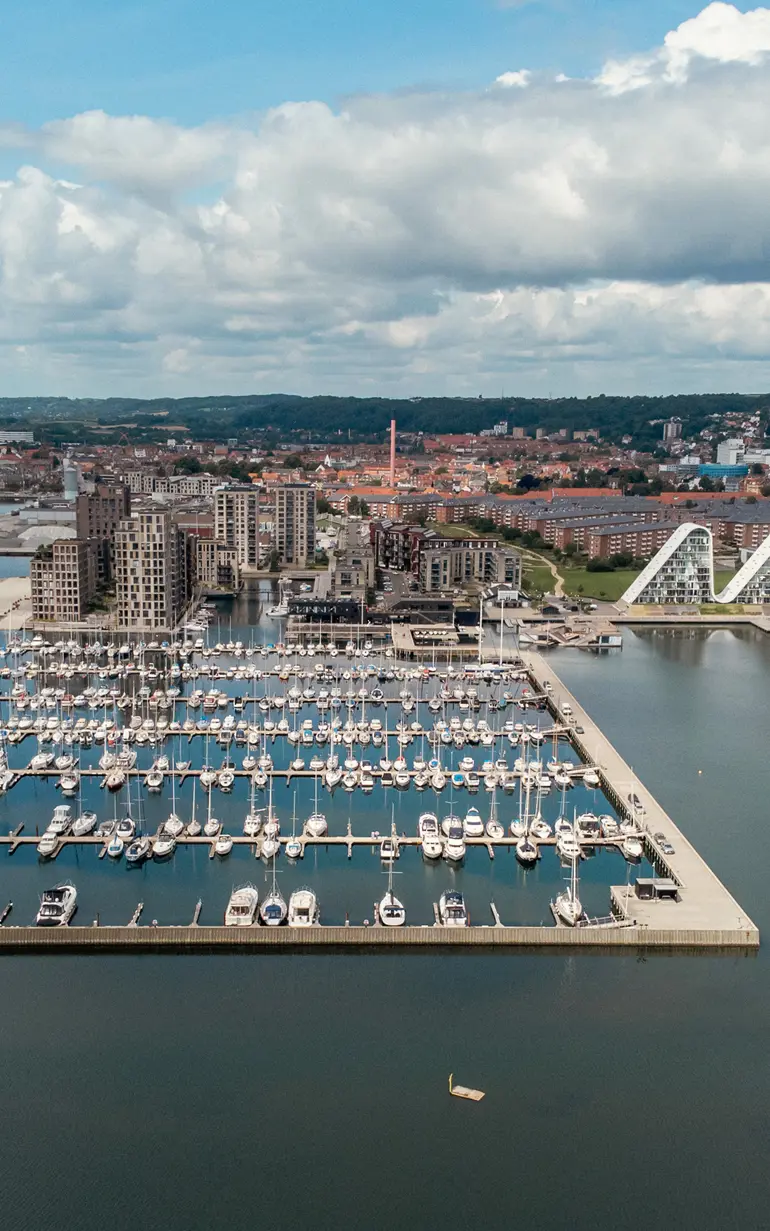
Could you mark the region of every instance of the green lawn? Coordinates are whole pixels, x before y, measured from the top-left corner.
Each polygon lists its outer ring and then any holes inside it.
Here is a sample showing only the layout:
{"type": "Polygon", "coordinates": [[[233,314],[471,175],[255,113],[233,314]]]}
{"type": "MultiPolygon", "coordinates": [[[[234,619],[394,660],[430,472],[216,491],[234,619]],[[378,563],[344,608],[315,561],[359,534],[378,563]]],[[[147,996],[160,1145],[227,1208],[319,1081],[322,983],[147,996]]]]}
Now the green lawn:
{"type": "Polygon", "coordinates": [[[564,578],[566,593],[606,601],[615,601],[620,598],[631,583],[638,576],[639,570],[631,569],[620,569],[610,572],[591,572],[584,568],[570,568],[557,565],[561,574],[564,578]]]}
{"type": "Polygon", "coordinates": [[[523,588],[528,593],[552,593],[555,584],[554,579],[549,569],[545,566],[528,564],[525,559],[523,567],[523,588]]]}

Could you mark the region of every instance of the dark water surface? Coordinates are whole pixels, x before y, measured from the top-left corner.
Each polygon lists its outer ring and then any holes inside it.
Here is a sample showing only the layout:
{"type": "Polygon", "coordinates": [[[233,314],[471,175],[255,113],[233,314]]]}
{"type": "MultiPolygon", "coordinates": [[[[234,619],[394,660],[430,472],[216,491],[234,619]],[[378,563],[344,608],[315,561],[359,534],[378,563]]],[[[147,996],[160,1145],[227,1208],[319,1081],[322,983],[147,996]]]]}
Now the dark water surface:
{"type": "MultiPolygon", "coordinates": [[[[638,1228],[656,1224],[702,1229],[767,1227],[770,984],[764,949],[758,957],[432,955],[26,957],[2,959],[0,1015],[2,1074],[1,1227],[21,1231],[49,1222],[81,1231],[149,1227],[180,1231],[272,1227],[353,1228],[638,1228]],[[448,1098],[445,1084],[451,1069],[459,1080],[488,1091],[479,1106],[448,1098]]],[[[560,653],[554,665],[765,932],[770,924],[767,890],[770,843],[766,795],[770,640],[751,633],[639,634],[627,631],[623,653],[603,659],[560,653]]],[[[181,863],[172,876],[184,889],[184,909],[196,891],[181,863]]],[[[505,869],[486,862],[477,875],[505,880],[505,869]]],[[[373,887],[380,871],[361,857],[373,887]]],[[[224,897],[234,875],[222,872],[224,897]]]]}

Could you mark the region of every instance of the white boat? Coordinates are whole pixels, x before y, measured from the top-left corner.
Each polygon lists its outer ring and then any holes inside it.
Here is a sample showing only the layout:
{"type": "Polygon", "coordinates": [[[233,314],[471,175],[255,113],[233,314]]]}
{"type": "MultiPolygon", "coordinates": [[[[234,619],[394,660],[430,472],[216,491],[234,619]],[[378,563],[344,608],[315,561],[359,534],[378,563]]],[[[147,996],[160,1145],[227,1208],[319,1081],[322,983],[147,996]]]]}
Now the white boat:
{"type": "Polygon", "coordinates": [[[581,855],[581,849],[580,844],[575,836],[573,832],[563,831],[558,834],[556,842],[556,851],[558,856],[565,861],[570,862],[580,859],[581,855]]]}
{"type": "Polygon", "coordinates": [[[50,830],[46,830],[37,845],[37,853],[42,857],[46,858],[52,856],[57,849],[60,841],[60,836],[50,830]]]}
{"type": "Polygon", "coordinates": [[[123,853],[125,844],[122,838],[116,833],[112,835],[107,846],[107,855],[111,858],[120,858],[123,853]]]}
{"type": "Polygon", "coordinates": [[[583,910],[578,891],[578,876],[577,871],[578,863],[576,859],[572,864],[570,880],[566,889],[559,893],[552,904],[552,909],[557,920],[571,927],[576,927],[583,915],[583,910]]]}
{"type": "Polygon", "coordinates": [[[88,835],[93,831],[97,823],[97,813],[87,810],[82,812],[75,820],[72,826],[72,835],[78,837],[88,835]]]}
{"type": "Polygon", "coordinates": [[[252,926],[256,921],[259,903],[259,897],[258,890],[252,884],[245,884],[233,890],[226,909],[224,919],[225,926],[252,926]]]}
{"type": "Polygon", "coordinates": [[[293,835],[292,837],[288,838],[285,844],[285,853],[287,858],[294,859],[300,858],[302,854],[302,843],[300,839],[293,835]]]}
{"type": "Polygon", "coordinates": [[[48,829],[51,833],[62,836],[68,833],[72,826],[72,808],[68,805],[57,805],[54,810],[48,829]]]}
{"type": "Polygon", "coordinates": [[[463,832],[465,838],[479,838],[484,836],[484,824],[477,808],[471,807],[466,814],[463,823],[463,832]]]}
{"type": "Polygon", "coordinates": [[[75,886],[70,883],[64,883],[52,889],[44,891],[35,921],[37,926],[67,926],[76,911],[77,893],[75,886]]]}
{"type": "Polygon", "coordinates": [[[126,862],[129,864],[138,864],[144,861],[148,857],[151,847],[150,839],[146,834],[135,839],[126,850],[126,862]]]}
{"type": "Polygon", "coordinates": [[[637,862],[641,860],[643,855],[643,846],[640,839],[629,835],[624,838],[621,844],[621,849],[623,854],[626,859],[633,862],[637,862]]]}
{"type": "Polygon", "coordinates": [[[442,927],[469,927],[469,916],[462,893],[454,890],[448,890],[442,893],[439,902],[439,916],[442,927]]]}
{"type": "Polygon", "coordinates": [[[526,835],[518,839],[516,846],[516,857],[523,866],[532,866],[537,862],[539,855],[538,846],[526,835]]]}
{"type": "Polygon", "coordinates": [[[540,817],[536,817],[530,822],[529,829],[530,833],[536,838],[541,841],[548,839],[551,835],[551,826],[540,817]]]}
{"type": "Polygon", "coordinates": [[[316,894],[312,889],[306,887],[295,890],[290,896],[288,910],[288,926],[303,927],[317,925],[320,921],[320,908],[316,894]]]}
{"type": "Polygon", "coordinates": [[[380,901],[378,908],[379,921],[382,926],[389,927],[399,927],[404,925],[406,918],[405,908],[401,901],[395,896],[393,889],[393,860],[392,853],[389,860],[388,879],[388,889],[380,901]]]}
{"type": "Polygon", "coordinates": [[[439,829],[436,815],[430,812],[425,812],[420,815],[417,828],[418,836],[423,839],[427,836],[438,836],[439,829]]]}
{"type": "Polygon", "coordinates": [[[173,854],[176,846],[176,838],[161,828],[156,837],[153,846],[153,857],[159,859],[168,857],[173,854]]]}
{"type": "Polygon", "coordinates": [[[215,854],[223,857],[229,854],[233,846],[233,837],[225,833],[220,833],[217,837],[214,844],[215,854]]]}
{"type": "Polygon", "coordinates": [[[273,866],[272,887],[270,892],[264,899],[260,908],[260,917],[264,926],[279,926],[286,921],[288,910],[287,905],[276,884],[275,859],[273,855],[273,866]]]}
{"type": "Polygon", "coordinates": [[[445,859],[450,862],[459,863],[465,858],[466,848],[463,836],[462,825],[458,822],[450,827],[450,829],[443,846],[443,854],[445,859]]]}
{"type": "Polygon", "coordinates": [[[592,769],[588,769],[584,772],[583,781],[586,786],[592,789],[597,789],[600,785],[600,779],[598,773],[592,769]]]}
{"type": "Polygon", "coordinates": [[[262,857],[269,860],[275,857],[280,852],[280,843],[277,837],[271,836],[266,836],[263,841],[261,851],[262,857]]]}
{"type": "Polygon", "coordinates": [[[432,834],[425,834],[421,841],[421,850],[424,858],[431,860],[440,858],[443,850],[441,841],[437,833],[432,834]]]}
{"type": "Polygon", "coordinates": [[[318,838],[327,834],[328,830],[328,824],[325,815],[315,810],[308,818],[305,824],[305,832],[311,837],[318,838]]]}

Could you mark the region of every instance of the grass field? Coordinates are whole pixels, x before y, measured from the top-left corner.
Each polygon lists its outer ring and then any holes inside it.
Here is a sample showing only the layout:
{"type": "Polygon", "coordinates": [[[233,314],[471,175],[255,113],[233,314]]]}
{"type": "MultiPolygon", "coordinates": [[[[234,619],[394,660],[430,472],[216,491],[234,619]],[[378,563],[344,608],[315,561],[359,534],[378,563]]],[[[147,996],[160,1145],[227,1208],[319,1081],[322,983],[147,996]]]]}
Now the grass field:
{"type": "Polygon", "coordinates": [[[559,570],[564,578],[566,592],[573,595],[607,601],[615,601],[620,598],[631,583],[638,575],[639,570],[631,569],[620,569],[610,572],[590,572],[584,568],[565,568],[559,570]]]}
{"type": "Polygon", "coordinates": [[[554,579],[550,571],[546,566],[536,565],[530,565],[525,562],[523,572],[523,585],[526,592],[547,593],[553,591],[554,579]]]}

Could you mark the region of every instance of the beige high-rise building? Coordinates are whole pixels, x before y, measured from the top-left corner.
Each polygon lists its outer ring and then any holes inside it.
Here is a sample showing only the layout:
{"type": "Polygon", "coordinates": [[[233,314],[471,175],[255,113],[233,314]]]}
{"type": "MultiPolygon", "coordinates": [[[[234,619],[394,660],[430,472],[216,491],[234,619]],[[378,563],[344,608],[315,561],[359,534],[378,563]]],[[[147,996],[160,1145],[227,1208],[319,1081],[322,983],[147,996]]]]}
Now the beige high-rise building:
{"type": "Polygon", "coordinates": [[[94,587],[94,553],[88,543],[78,539],[63,539],[39,548],[30,561],[32,620],[76,623],[85,619],[94,587]]]}
{"type": "Polygon", "coordinates": [[[315,528],[316,490],[307,484],[287,484],[275,489],[275,545],[279,555],[279,564],[300,567],[312,564],[315,557],[315,528]]]}
{"type": "Polygon", "coordinates": [[[123,629],[155,631],[172,630],[180,618],[194,587],[194,573],[191,569],[186,536],[174,522],[170,512],[139,510],[120,523],[115,536],[115,570],[118,625],[123,629]]]}
{"type": "Polygon", "coordinates": [[[112,580],[114,569],[114,547],[115,533],[120,521],[130,516],[130,490],[125,484],[98,483],[93,492],[79,493],[76,503],[76,525],[78,538],[91,543],[96,553],[97,583],[106,584],[112,580]]]}
{"type": "Polygon", "coordinates": [[[239,565],[257,565],[259,561],[259,488],[243,485],[217,489],[215,496],[215,514],[214,539],[237,551],[239,565]]]}

